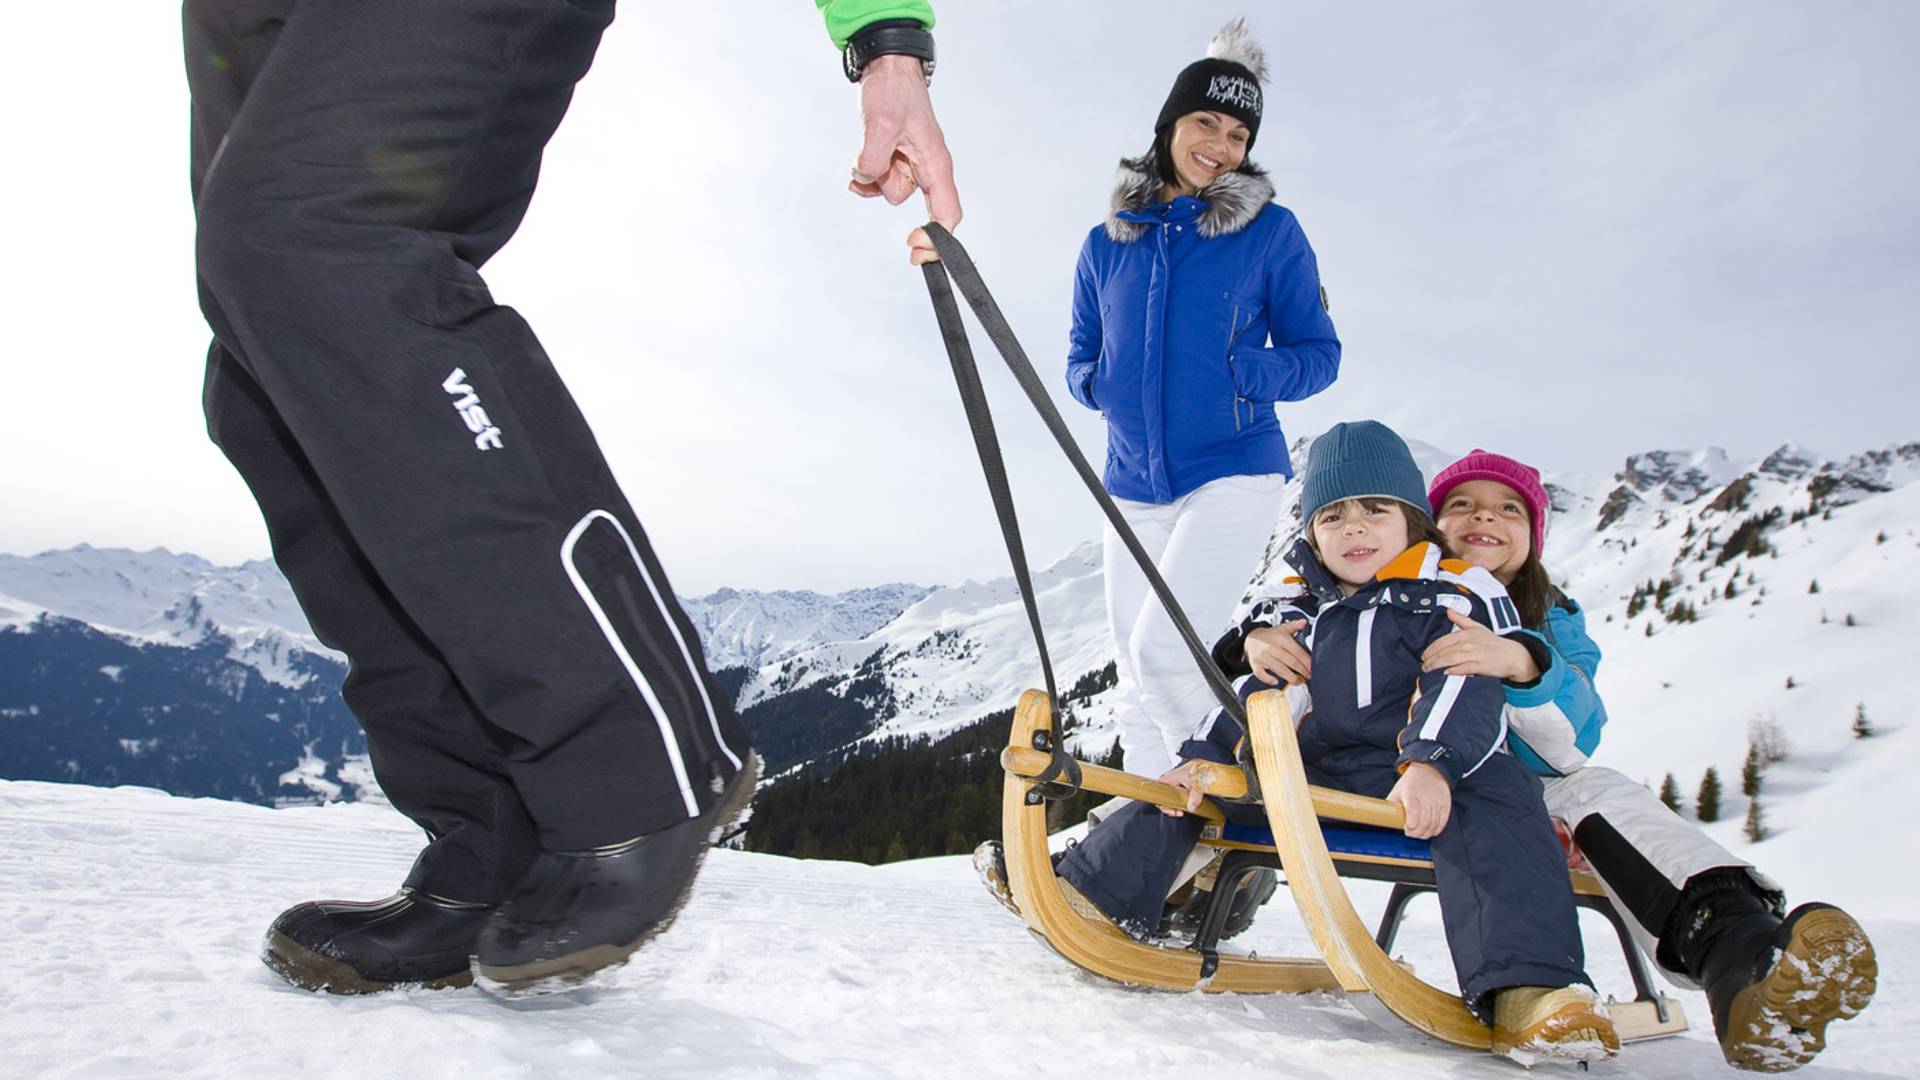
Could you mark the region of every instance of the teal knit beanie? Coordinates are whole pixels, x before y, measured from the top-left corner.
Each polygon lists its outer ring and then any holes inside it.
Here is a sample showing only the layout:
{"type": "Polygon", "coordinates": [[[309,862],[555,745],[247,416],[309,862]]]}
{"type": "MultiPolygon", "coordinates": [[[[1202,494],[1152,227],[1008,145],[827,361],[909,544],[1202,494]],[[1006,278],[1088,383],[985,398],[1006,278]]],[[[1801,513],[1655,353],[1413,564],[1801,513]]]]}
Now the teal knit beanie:
{"type": "Polygon", "coordinates": [[[1303,477],[1302,520],[1310,524],[1315,513],[1331,504],[1362,497],[1386,497],[1404,502],[1426,514],[1429,510],[1425,481],[1405,442],[1391,429],[1376,421],[1356,421],[1337,424],[1312,443],[1303,477]]]}

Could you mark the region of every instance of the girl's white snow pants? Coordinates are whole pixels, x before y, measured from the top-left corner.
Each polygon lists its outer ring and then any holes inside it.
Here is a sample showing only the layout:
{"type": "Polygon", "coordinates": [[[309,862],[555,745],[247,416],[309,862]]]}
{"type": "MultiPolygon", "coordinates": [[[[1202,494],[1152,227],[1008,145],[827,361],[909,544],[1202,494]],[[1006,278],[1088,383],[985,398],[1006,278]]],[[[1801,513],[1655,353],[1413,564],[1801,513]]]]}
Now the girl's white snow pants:
{"type": "Polygon", "coordinates": [[[1547,810],[1579,835],[1581,824],[1596,813],[1637,855],[1629,867],[1604,867],[1594,851],[1588,853],[1615,908],[1625,915],[1644,954],[1675,984],[1693,988],[1694,982],[1661,962],[1657,939],[1664,927],[1645,925],[1646,897],[1657,895],[1678,897],[1695,875],[1719,868],[1744,868],[1764,892],[1778,893],[1779,886],[1709,837],[1701,828],[1668,809],[1655,794],[1640,783],[1608,767],[1586,766],[1562,777],[1542,777],[1547,810]],[[1622,899],[1627,893],[1641,901],[1622,899]]]}

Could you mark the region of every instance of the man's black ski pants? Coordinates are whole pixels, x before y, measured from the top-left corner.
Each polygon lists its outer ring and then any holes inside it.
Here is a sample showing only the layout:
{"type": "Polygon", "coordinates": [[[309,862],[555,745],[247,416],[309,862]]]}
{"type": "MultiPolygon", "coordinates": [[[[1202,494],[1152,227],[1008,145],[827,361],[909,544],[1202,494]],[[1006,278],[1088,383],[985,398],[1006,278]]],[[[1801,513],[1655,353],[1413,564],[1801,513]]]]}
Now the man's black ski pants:
{"type": "Polygon", "coordinates": [[[699,641],[576,406],[525,321],[493,299],[477,271],[514,233],[530,201],[542,154],[614,13],[609,0],[186,0],[184,24],[193,113],[192,170],[201,305],[214,331],[204,394],[210,433],[248,483],[265,516],[276,557],[320,638],[350,658],[343,696],[367,732],[375,772],[387,796],[432,837],[408,884],[455,900],[500,900],[539,847],[565,851],[612,843],[672,825],[707,808],[747,754],[743,729],[707,675],[699,641]]]}

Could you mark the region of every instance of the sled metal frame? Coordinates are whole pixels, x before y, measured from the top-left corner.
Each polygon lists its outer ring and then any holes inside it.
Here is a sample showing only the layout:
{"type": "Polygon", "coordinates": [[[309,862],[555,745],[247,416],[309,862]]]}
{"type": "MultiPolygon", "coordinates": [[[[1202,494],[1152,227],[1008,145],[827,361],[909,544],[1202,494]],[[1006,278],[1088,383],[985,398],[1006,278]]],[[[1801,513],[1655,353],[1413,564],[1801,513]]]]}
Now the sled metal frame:
{"type": "MultiPolygon", "coordinates": [[[[1211,900],[1193,947],[1163,947],[1136,940],[1106,920],[1085,918],[1069,908],[1054,875],[1048,843],[1045,798],[1033,778],[1050,763],[1050,707],[1046,693],[1031,689],[1021,696],[1002,763],[1007,772],[1003,796],[1003,831],[1009,886],[1030,929],[1058,954],[1085,971],[1132,986],[1187,991],[1267,993],[1324,991],[1341,993],[1366,1017],[1397,1032],[1406,1028],[1450,1046],[1489,1050],[1492,1032],[1471,1013],[1459,996],[1426,983],[1388,955],[1409,900],[1435,887],[1431,862],[1330,852],[1318,822],[1322,818],[1398,829],[1403,821],[1398,805],[1307,784],[1284,694],[1266,691],[1250,698],[1248,730],[1274,847],[1204,837],[1202,843],[1225,851],[1211,900]],[[1245,876],[1263,867],[1280,868],[1321,958],[1317,959],[1221,955],[1216,948],[1234,889],[1245,876]],[[1339,878],[1344,876],[1391,882],[1394,886],[1379,927],[1372,931],[1362,922],[1339,878]]],[[[1593,874],[1571,873],[1577,902],[1608,917],[1625,952],[1637,995],[1634,1001],[1608,1003],[1622,1043],[1680,1034],[1688,1025],[1678,1003],[1655,992],[1645,959],[1593,874]]],[[[1186,795],[1170,785],[1082,762],[1083,788],[1183,809],[1186,795]]],[[[1219,825],[1225,818],[1217,806],[1204,800],[1197,815],[1219,825]]]]}

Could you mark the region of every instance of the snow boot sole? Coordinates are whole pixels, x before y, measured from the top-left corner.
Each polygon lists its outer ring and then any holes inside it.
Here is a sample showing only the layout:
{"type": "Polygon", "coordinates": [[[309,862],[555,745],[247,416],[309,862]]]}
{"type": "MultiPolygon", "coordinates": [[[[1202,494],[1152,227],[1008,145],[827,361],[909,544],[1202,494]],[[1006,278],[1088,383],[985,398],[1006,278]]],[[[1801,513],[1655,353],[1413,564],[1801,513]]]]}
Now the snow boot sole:
{"type": "Polygon", "coordinates": [[[997,840],[987,840],[977,846],[973,853],[972,860],[973,867],[989,893],[999,904],[1017,916],[1022,914],[1012,892],[1002,843],[997,840]]]}
{"type": "Polygon", "coordinates": [[[1787,939],[1778,946],[1778,956],[1767,976],[1735,995],[1721,1043],[1726,1062],[1740,1069],[1762,1072],[1785,1072],[1805,1065],[1824,1049],[1826,1025],[1833,1020],[1856,1017],[1868,1004],[1877,987],[1877,963],[1872,944],[1858,923],[1843,911],[1826,904],[1806,904],[1791,913],[1780,931],[1787,939]]]}
{"type": "Polygon", "coordinates": [[[270,930],[260,957],[267,967],[291,984],[303,989],[345,995],[370,994],[405,988],[438,989],[462,988],[472,985],[474,980],[470,969],[463,969],[443,977],[412,981],[387,982],[368,978],[340,960],[320,954],[299,944],[278,930],[270,930]]]}
{"type": "Polygon", "coordinates": [[[1495,1001],[1491,1045],[1492,1052],[1529,1068],[1540,1062],[1579,1063],[1610,1060],[1620,1052],[1619,1036],[1606,1010],[1591,991],[1583,986],[1555,989],[1519,987],[1499,991],[1495,1001]]]}
{"type": "Polygon", "coordinates": [[[701,843],[685,880],[666,914],[633,940],[622,944],[596,945],[556,957],[515,965],[489,965],[473,960],[473,981],[486,991],[503,998],[523,998],[564,991],[583,985],[592,977],[623,965],[638,949],[670,928],[687,901],[708,850],[750,804],[760,772],[759,755],[750,752],[726,797],[717,810],[705,841],[701,843]]]}

